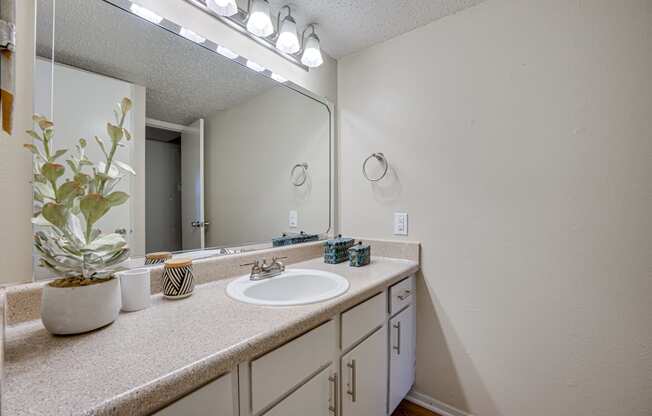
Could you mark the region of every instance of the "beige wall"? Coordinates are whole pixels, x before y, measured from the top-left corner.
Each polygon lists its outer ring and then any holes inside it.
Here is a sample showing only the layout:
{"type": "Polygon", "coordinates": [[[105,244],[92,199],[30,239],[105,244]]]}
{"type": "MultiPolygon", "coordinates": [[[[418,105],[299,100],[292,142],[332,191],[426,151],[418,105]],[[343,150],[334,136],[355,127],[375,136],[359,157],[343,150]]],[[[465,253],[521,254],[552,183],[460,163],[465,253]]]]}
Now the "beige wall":
{"type": "Polygon", "coordinates": [[[418,302],[417,391],[476,415],[542,416],[559,415],[643,416],[652,414],[652,7],[652,1],[492,0],[339,61],[338,94],[341,143],[341,229],[346,234],[376,237],[391,237],[392,212],[403,209],[410,214],[410,239],[422,241],[422,266],[418,302]],[[391,179],[374,188],[361,177],[360,168],[363,158],[374,151],[383,151],[396,171],[391,179]]]}
{"type": "Polygon", "coordinates": [[[330,118],[327,106],[282,86],[278,86],[237,106],[217,113],[206,119],[205,148],[205,203],[206,221],[210,222],[207,233],[206,247],[241,245],[248,243],[268,241],[284,232],[298,232],[323,233],[329,229],[330,118]],[[294,187],[290,182],[290,172],[295,163],[308,163],[308,178],[302,187],[294,187]],[[298,228],[288,228],[289,210],[298,211],[298,228]]]}

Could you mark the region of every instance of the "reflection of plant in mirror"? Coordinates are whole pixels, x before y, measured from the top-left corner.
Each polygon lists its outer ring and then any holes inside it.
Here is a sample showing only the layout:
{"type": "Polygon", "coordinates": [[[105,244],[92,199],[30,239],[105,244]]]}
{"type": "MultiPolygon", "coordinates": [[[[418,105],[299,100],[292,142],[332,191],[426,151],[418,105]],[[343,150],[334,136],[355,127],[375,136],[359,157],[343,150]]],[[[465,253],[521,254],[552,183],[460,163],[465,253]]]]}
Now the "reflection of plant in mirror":
{"type": "Polygon", "coordinates": [[[67,168],[56,161],[67,153],[67,149],[55,150],[53,145],[54,123],[41,115],[33,115],[33,121],[37,123],[41,133],[29,129],[28,134],[41,145],[31,144],[24,145],[34,154],[34,198],[37,208],[32,222],[42,229],[35,233],[34,244],[40,255],[40,264],[68,279],[59,280],[57,285],[68,286],[86,285],[101,281],[110,276],[116,265],[127,259],[129,252],[125,239],[118,233],[104,235],[94,226],[111,208],[125,203],[129,197],[127,193],[113,190],[126,174],[136,174],[129,165],[115,159],[117,148],[127,146],[124,142],[131,140],[131,135],[124,126],[125,118],[132,106],[129,98],[123,98],[114,111],[117,124],[107,123],[107,130],[110,140],[108,145],[96,135],[95,140],[105,157],[105,161],[94,164],[86,155],[87,140],[80,139],[75,152],[65,162],[71,174],[70,178],[62,180],[67,168]]]}

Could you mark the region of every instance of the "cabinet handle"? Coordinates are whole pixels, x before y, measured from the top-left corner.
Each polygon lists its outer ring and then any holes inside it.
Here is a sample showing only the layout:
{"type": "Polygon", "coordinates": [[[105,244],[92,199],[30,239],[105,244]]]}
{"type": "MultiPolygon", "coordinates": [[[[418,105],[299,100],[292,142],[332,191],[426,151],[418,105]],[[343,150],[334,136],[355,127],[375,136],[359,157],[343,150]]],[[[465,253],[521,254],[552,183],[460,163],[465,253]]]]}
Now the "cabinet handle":
{"type": "Polygon", "coordinates": [[[402,295],[397,295],[398,299],[402,301],[406,299],[411,295],[411,291],[409,290],[405,290],[402,295]]]}
{"type": "Polygon", "coordinates": [[[398,355],[400,355],[401,347],[401,323],[400,321],[393,325],[393,326],[396,330],[397,328],[397,345],[392,347],[394,348],[392,349],[396,350],[398,355]]]}
{"type": "Polygon", "coordinates": [[[346,392],[346,393],[350,395],[351,397],[352,402],[356,402],[356,363],[355,359],[348,363],[347,362],[347,367],[351,369],[351,377],[350,382],[346,384],[348,388],[346,392]]]}
{"type": "Polygon", "coordinates": [[[329,391],[329,406],[328,410],[337,416],[338,400],[338,390],[337,377],[337,373],[336,373],[329,376],[328,381],[333,384],[333,395],[331,396],[329,391]]]}

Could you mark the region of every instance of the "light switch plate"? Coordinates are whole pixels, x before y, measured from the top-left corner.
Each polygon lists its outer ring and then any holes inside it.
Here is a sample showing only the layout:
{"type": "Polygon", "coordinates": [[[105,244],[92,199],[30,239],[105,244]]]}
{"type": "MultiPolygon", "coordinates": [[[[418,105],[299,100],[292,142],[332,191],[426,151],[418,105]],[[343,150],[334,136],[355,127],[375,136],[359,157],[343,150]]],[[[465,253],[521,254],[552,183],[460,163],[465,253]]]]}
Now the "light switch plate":
{"type": "Polygon", "coordinates": [[[289,213],[289,227],[298,227],[298,212],[295,210],[290,210],[289,213]]]}
{"type": "Polygon", "coordinates": [[[395,212],[394,215],[394,235],[408,235],[408,214],[403,212],[395,212]]]}

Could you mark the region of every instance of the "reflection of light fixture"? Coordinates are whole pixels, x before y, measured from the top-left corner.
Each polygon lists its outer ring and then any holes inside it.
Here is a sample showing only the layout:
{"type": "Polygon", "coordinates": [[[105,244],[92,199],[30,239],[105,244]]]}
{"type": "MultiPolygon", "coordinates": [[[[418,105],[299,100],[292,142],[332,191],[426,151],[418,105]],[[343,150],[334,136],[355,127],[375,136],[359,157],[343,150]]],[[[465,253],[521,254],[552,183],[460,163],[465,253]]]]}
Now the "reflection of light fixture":
{"type": "Polygon", "coordinates": [[[276,81],[280,83],[284,83],[287,82],[287,79],[275,73],[272,73],[270,77],[276,81]]]}
{"type": "Polygon", "coordinates": [[[235,53],[229,49],[225,47],[218,45],[217,50],[218,53],[223,56],[230,59],[236,59],[239,55],[235,53]]]}
{"type": "Polygon", "coordinates": [[[261,72],[265,70],[266,69],[262,66],[253,61],[249,60],[246,61],[246,66],[253,70],[257,72],[261,72]]]}
{"type": "Polygon", "coordinates": [[[236,0],[206,0],[206,6],[211,10],[217,14],[221,16],[232,16],[238,13],[238,9],[236,4],[236,0]]]}
{"type": "Polygon", "coordinates": [[[270,15],[270,6],[267,0],[253,0],[250,7],[246,27],[248,31],[257,36],[262,37],[266,37],[270,35],[274,32],[273,24],[270,15]]]}
{"type": "Polygon", "coordinates": [[[155,24],[160,24],[163,18],[150,10],[139,5],[134,3],[132,3],[130,7],[131,12],[132,12],[140,17],[149,21],[155,24]]]}
{"type": "Polygon", "coordinates": [[[315,24],[311,24],[307,26],[303,33],[302,39],[304,40],[303,52],[301,58],[301,62],[308,67],[313,68],[320,66],[323,62],[323,58],[321,53],[319,39],[315,32],[315,24]],[[307,40],[305,37],[306,32],[308,29],[312,29],[312,33],[308,35],[307,40]]]}
{"type": "Polygon", "coordinates": [[[190,40],[196,43],[202,43],[206,40],[205,38],[190,30],[182,27],[179,33],[182,36],[189,40],[190,40]]]}
{"type": "Polygon", "coordinates": [[[289,54],[293,54],[299,51],[300,49],[299,39],[298,39],[296,22],[291,15],[291,10],[289,6],[283,6],[283,8],[279,11],[277,19],[277,26],[279,30],[278,36],[276,42],[276,48],[285,53],[289,54]],[[281,22],[280,20],[281,10],[287,7],[288,14],[281,22]]]}

